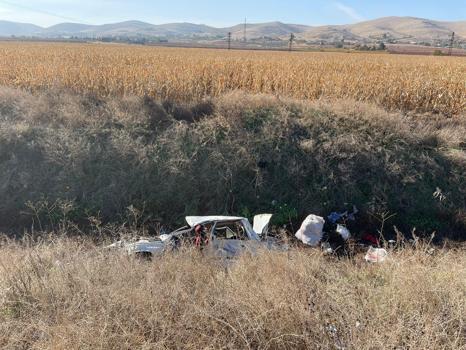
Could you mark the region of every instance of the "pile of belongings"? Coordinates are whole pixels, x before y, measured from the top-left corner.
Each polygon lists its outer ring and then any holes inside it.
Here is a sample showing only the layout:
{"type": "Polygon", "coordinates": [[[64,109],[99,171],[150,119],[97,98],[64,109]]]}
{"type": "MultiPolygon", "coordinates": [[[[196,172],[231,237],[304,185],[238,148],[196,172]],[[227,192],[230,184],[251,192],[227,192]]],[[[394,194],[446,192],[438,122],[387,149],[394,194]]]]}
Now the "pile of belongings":
{"type": "Polygon", "coordinates": [[[314,215],[309,215],[303,222],[300,228],[295,235],[297,239],[307,245],[315,247],[318,246],[322,239],[324,234],[323,230],[325,223],[324,218],[314,215]]]}
{"type": "MultiPolygon", "coordinates": [[[[316,215],[309,215],[303,222],[300,228],[295,235],[298,240],[307,245],[314,247],[316,247],[320,244],[324,237],[324,227],[326,223],[324,218],[316,215]]],[[[335,231],[343,241],[347,241],[351,236],[351,234],[347,227],[339,223],[336,227],[335,231]]]]}
{"type": "Polygon", "coordinates": [[[349,220],[350,221],[355,221],[355,216],[359,211],[356,206],[353,206],[353,211],[354,212],[350,213],[347,211],[340,213],[336,212],[332,212],[328,217],[328,219],[330,223],[335,224],[338,222],[343,221],[345,222],[349,220]]]}
{"type": "MultiPolygon", "coordinates": [[[[300,228],[295,235],[297,239],[306,245],[317,248],[320,244],[325,254],[330,254],[337,252],[329,241],[332,237],[337,244],[338,249],[346,244],[344,243],[351,238],[351,234],[346,225],[346,221],[355,221],[355,216],[358,212],[357,208],[353,206],[353,212],[349,213],[348,211],[340,213],[336,212],[331,213],[328,217],[329,222],[327,223],[324,218],[316,215],[309,215],[303,222],[300,228]],[[324,226],[327,224],[327,229],[332,232],[330,234],[324,233],[324,226]]],[[[380,248],[376,248],[379,244],[379,240],[374,236],[370,234],[366,234],[361,239],[370,246],[365,258],[366,261],[372,263],[380,263],[385,261],[388,256],[388,252],[384,249],[380,248]]]]}

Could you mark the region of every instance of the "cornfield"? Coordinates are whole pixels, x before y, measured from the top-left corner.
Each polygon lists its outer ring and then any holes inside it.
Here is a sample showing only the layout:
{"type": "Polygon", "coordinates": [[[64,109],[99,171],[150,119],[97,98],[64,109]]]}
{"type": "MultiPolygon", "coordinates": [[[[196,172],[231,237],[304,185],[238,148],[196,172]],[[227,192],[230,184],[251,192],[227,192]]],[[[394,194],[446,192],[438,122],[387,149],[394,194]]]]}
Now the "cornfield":
{"type": "Polygon", "coordinates": [[[157,98],[179,101],[197,100],[210,96],[218,96],[232,90],[242,90],[253,93],[262,93],[302,99],[350,99],[375,103],[389,110],[435,112],[451,115],[463,113],[466,108],[466,62],[465,58],[437,57],[394,56],[384,54],[334,53],[224,51],[220,50],[165,48],[104,44],[23,43],[6,42],[0,44],[0,85],[23,88],[34,91],[50,87],[65,87],[78,92],[92,92],[102,96],[117,95],[146,95],[157,98]]]}

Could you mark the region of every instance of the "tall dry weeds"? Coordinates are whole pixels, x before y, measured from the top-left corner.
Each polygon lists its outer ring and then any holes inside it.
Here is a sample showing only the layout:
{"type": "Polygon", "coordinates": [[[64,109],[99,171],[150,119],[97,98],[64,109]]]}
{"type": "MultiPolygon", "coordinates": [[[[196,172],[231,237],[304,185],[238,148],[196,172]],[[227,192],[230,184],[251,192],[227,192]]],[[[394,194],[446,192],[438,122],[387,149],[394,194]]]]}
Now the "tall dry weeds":
{"type": "Polygon", "coordinates": [[[466,345],[465,329],[466,301],[466,255],[464,250],[445,250],[429,256],[424,250],[407,250],[391,253],[388,262],[378,265],[367,265],[359,255],[353,260],[332,260],[313,250],[295,251],[284,253],[262,253],[258,256],[245,256],[226,265],[191,251],[166,256],[148,263],[115,253],[105,252],[86,243],[61,238],[38,245],[26,245],[18,243],[4,243],[0,249],[0,347],[7,349],[165,349],[169,348],[196,349],[204,348],[225,349],[464,349],[466,345]]]}

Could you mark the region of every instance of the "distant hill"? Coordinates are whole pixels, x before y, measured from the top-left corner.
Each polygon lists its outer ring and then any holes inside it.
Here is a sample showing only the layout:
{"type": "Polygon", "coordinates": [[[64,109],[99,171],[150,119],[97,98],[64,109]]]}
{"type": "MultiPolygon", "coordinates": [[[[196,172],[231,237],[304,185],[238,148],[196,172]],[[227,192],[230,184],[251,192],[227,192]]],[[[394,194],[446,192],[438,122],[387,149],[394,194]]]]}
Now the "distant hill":
{"type": "Polygon", "coordinates": [[[297,36],[299,38],[316,41],[323,41],[348,40],[352,40],[356,41],[359,40],[363,40],[364,38],[354,34],[347,26],[321,26],[317,27],[311,28],[297,36]]]}
{"type": "Polygon", "coordinates": [[[369,38],[372,37],[380,37],[386,34],[394,38],[403,39],[401,38],[430,39],[434,39],[438,37],[443,38],[451,36],[454,26],[459,29],[464,33],[464,29],[466,29],[466,21],[462,22],[441,22],[419,18],[405,17],[387,17],[379,19],[360,23],[350,26],[353,33],[357,35],[369,38]]]}
{"type": "MultiPolygon", "coordinates": [[[[288,36],[292,33],[303,33],[311,28],[311,27],[303,25],[287,24],[279,22],[271,22],[267,23],[247,24],[246,29],[247,33],[247,37],[252,38],[273,37],[277,37],[288,36]]],[[[235,39],[240,39],[244,37],[244,24],[240,24],[229,28],[224,29],[225,32],[232,32],[232,37],[235,39]]]]}
{"type": "Polygon", "coordinates": [[[350,25],[340,25],[316,27],[309,29],[300,35],[303,38],[311,40],[328,39],[344,39],[351,40],[374,39],[391,39],[404,41],[408,41],[412,40],[416,41],[442,39],[444,40],[450,37],[452,32],[455,31],[458,37],[466,39],[466,21],[456,22],[442,22],[419,18],[407,17],[386,17],[378,19],[350,25]]]}
{"type": "Polygon", "coordinates": [[[212,36],[225,34],[225,31],[223,29],[211,27],[206,25],[202,25],[189,23],[169,23],[171,24],[155,25],[155,31],[159,33],[167,36],[174,35],[186,36],[187,35],[212,35],[212,36]]]}
{"type": "Polygon", "coordinates": [[[40,34],[43,30],[43,28],[32,24],[22,23],[13,22],[0,20],[0,36],[34,36],[40,34]]]}
{"type": "Polygon", "coordinates": [[[74,34],[80,32],[84,32],[94,27],[94,26],[90,25],[75,23],[61,23],[48,28],[42,29],[42,35],[52,34],[57,35],[65,35],[74,34]]]}
{"type": "Polygon", "coordinates": [[[456,22],[439,22],[442,23],[447,27],[453,31],[457,33],[457,35],[463,38],[466,38],[466,21],[460,21],[456,22]]]}
{"type": "Polygon", "coordinates": [[[225,32],[224,30],[203,25],[188,23],[172,23],[159,25],[155,25],[139,21],[128,21],[118,23],[99,25],[87,25],[71,23],[66,23],[43,29],[39,36],[46,37],[54,37],[64,35],[83,37],[114,37],[118,36],[139,37],[153,37],[157,36],[170,37],[174,37],[200,35],[217,35],[225,32]]]}
{"type": "MultiPolygon", "coordinates": [[[[451,35],[452,31],[456,32],[458,38],[466,41],[466,21],[454,22],[444,22],[412,17],[385,17],[379,19],[348,25],[331,25],[315,27],[277,22],[247,24],[247,39],[254,39],[267,37],[286,39],[292,32],[300,39],[319,41],[332,41],[345,39],[349,41],[394,40],[401,42],[436,40],[447,40],[451,35]]],[[[31,24],[18,23],[6,21],[0,21],[0,36],[6,37],[13,36],[20,36],[50,38],[73,36],[84,38],[95,37],[151,37],[182,38],[198,37],[213,38],[224,37],[231,31],[233,39],[241,39],[244,35],[244,24],[223,28],[217,28],[201,24],[183,23],[173,23],[158,25],[137,21],[129,21],[118,23],[99,25],[90,25],[75,23],[63,23],[48,28],[44,28],[31,24]]]]}

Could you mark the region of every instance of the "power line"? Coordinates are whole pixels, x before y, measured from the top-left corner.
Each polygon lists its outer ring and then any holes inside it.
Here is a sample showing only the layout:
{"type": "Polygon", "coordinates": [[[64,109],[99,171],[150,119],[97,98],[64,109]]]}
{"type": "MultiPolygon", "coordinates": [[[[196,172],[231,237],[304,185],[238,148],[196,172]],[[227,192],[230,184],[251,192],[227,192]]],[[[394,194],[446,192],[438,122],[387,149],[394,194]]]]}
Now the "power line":
{"type": "Polygon", "coordinates": [[[245,43],[247,40],[247,18],[245,18],[244,27],[244,35],[243,39],[245,43]]]}
{"type": "Polygon", "coordinates": [[[449,48],[449,56],[453,56],[452,55],[455,39],[455,32],[453,32],[451,36],[451,38],[449,48]]]}
{"type": "Polygon", "coordinates": [[[289,41],[289,51],[291,52],[293,49],[293,43],[295,39],[295,37],[294,33],[291,33],[289,41]]]}
{"type": "Polygon", "coordinates": [[[59,18],[64,20],[82,23],[89,24],[88,22],[75,18],[61,15],[56,13],[35,8],[28,6],[21,5],[12,3],[12,2],[7,1],[3,0],[0,0],[0,3],[2,3],[8,6],[30,11],[33,12],[47,15],[52,17],[59,18]]]}

